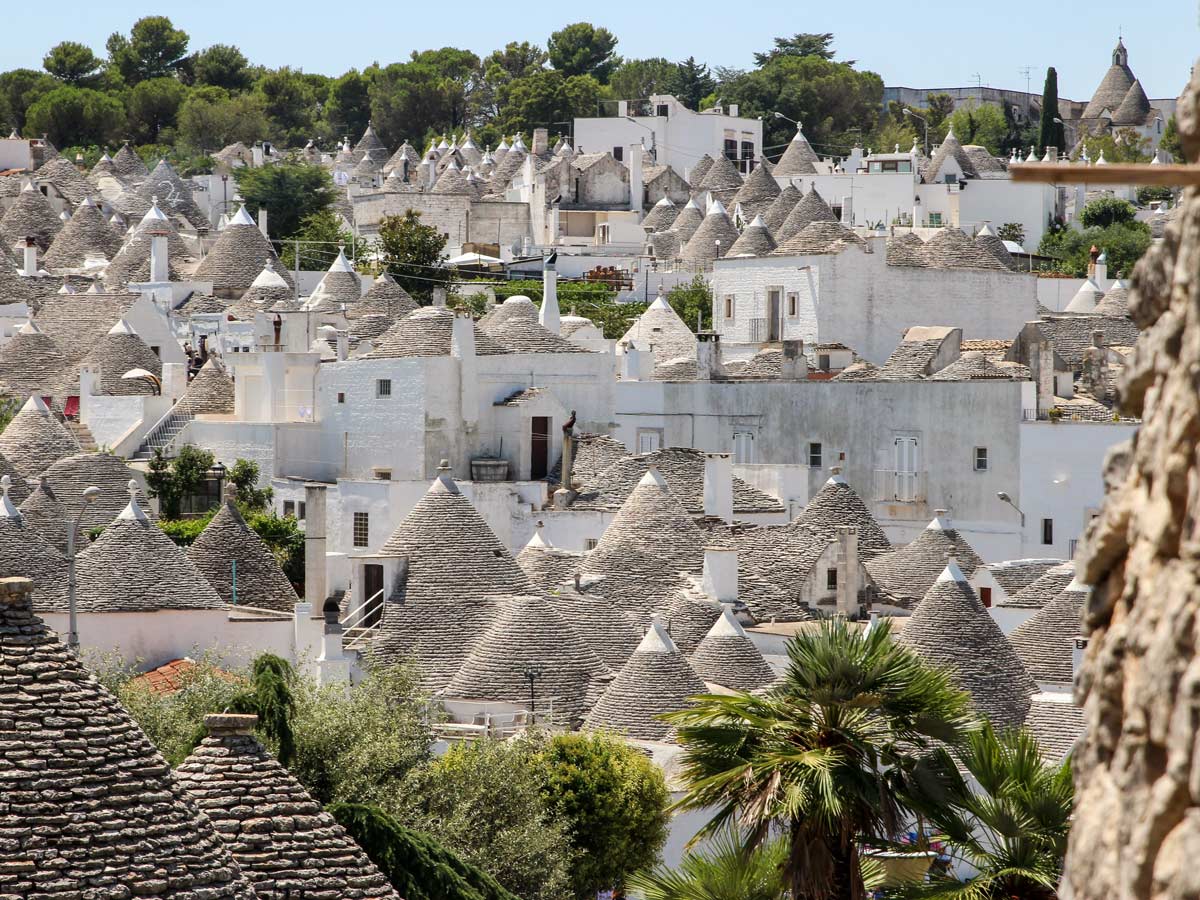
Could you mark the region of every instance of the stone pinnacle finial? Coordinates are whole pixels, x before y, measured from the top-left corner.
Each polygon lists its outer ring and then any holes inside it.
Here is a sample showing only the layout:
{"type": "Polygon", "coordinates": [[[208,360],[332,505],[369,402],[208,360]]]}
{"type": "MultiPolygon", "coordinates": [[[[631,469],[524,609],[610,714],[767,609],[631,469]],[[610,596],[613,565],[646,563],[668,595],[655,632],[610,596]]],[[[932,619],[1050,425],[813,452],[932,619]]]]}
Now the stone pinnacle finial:
{"type": "Polygon", "coordinates": [[[127,484],[127,490],[130,496],[132,502],[136,502],[138,491],[138,485],[136,479],[130,479],[127,484]]]}

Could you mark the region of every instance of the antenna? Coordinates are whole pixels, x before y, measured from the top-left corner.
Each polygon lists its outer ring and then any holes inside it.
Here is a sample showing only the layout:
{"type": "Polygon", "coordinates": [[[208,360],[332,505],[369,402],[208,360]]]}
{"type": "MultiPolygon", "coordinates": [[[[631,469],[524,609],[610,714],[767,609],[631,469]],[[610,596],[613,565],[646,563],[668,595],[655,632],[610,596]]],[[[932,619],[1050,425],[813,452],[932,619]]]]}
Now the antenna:
{"type": "Polygon", "coordinates": [[[1026,96],[1025,98],[1026,116],[1027,121],[1031,118],[1030,109],[1031,95],[1030,97],[1032,67],[1027,65],[1017,71],[1024,76],[1026,81],[1026,96]]]}

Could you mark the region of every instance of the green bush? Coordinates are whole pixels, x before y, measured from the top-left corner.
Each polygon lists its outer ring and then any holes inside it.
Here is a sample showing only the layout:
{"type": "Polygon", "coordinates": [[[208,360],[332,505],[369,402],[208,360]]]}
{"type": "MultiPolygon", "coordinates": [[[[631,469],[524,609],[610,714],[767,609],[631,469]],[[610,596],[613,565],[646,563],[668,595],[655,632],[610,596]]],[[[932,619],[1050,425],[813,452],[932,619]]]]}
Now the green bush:
{"type": "Polygon", "coordinates": [[[1047,232],[1042,239],[1038,250],[1040,254],[1054,258],[1051,269],[1076,277],[1086,277],[1090,258],[1090,247],[1095,246],[1103,250],[1107,256],[1108,271],[1113,272],[1130,272],[1133,266],[1149,247],[1151,239],[1149,226],[1141,222],[1133,221],[1100,228],[1089,228],[1082,231],[1070,227],[1059,230],[1047,232]]]}
{"type": "Polygon", "coordinates": [[[1112,225],[1130,223],[1134,221],[1136,213],[1135,207],[1127,201],[1111,197],[1103,197],[1088,203],[1081,211],[1079,216],[1080,224],[1085,228],[1105,228],[1112,225]]]}

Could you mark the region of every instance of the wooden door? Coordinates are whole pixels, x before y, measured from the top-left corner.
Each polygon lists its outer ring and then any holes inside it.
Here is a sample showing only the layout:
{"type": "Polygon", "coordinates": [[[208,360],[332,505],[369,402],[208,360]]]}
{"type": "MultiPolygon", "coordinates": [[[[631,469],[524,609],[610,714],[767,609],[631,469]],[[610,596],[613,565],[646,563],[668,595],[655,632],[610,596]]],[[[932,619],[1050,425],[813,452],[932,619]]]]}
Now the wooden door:
{"type": "Polygon", "coordinates": [[[379,564],[364,564],[364,602],[371,608],[360,624],[365,627],[372,627],[380,622],[382,612],[382,597],[378,596],[382,593],[384,586],[384,573],[383,566],[379,564]]]}
{"type": "Polygon", "coordinates": [[[531,418],[531,455],[530,480],[537,480],[545,478],[549,470],[550,434],[550,417],[536,416],[531,418]]]}

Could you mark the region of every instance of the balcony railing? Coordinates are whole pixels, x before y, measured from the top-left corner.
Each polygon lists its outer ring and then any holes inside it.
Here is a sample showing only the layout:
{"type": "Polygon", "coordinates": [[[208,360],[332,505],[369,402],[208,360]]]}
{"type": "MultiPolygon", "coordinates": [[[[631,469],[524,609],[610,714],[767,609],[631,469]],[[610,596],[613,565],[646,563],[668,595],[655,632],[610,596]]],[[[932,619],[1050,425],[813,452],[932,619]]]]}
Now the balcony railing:
{"type": "Polygon", "coordinates": [[[893,470],[875,470],[874,475],[876,501],[894,503],[915,503],[924,502],[927,498],[927,473],[923,471],[919,472],[905,472],[893,470]]]}

